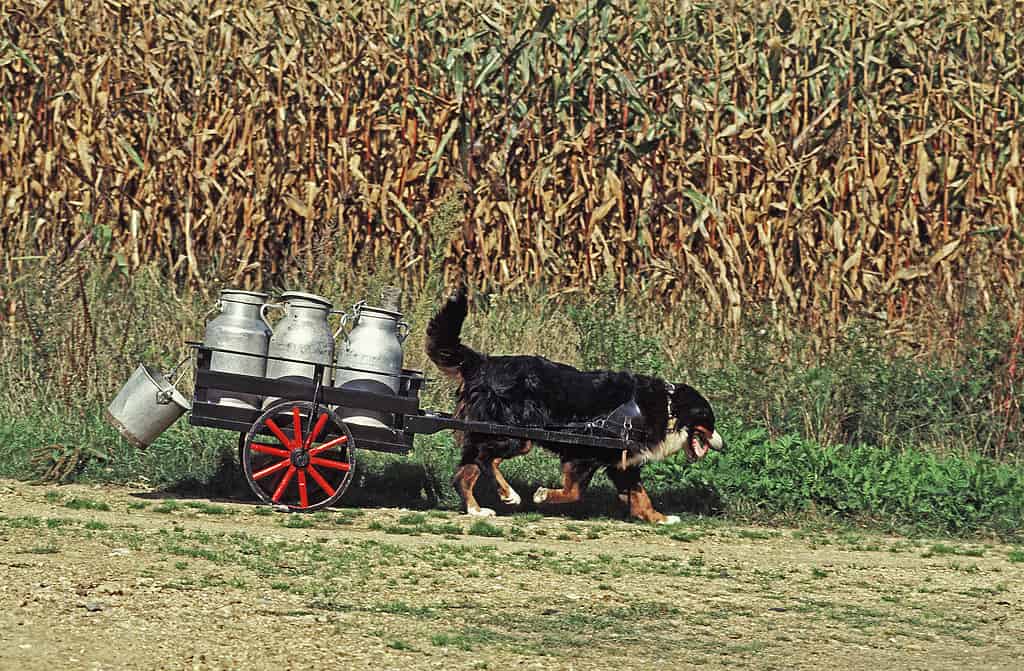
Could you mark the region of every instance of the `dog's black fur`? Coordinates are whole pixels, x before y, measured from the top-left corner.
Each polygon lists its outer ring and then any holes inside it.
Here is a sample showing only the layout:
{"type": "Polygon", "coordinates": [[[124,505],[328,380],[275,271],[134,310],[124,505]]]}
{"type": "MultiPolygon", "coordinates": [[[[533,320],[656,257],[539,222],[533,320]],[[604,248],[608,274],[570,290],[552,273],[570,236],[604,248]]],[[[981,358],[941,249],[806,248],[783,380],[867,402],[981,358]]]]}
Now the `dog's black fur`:
{"type": "MultiPolygon", "coordinates": [[[[603,466],[634,517],[648,521],[671,521],[652,507],[640,480],[640,465],[684,448],[691,459],[703,457],[708,448],[722,449],[723,445],[715,429],[715,416],[708,401],[691,387],[629,372],[585,371],[538,356],[491,356],[475,351],[461,342],[460,333],[469,308],[465,286],[454,293],[427,326],[426,350],[428,357],[445,373],[461,383],[455,415],[461,419],[522,426],[549,426],[591,420],[608,414],[633,399],[642,411],[646,439],[641,451],[629,454],[607,449],[561,444],[541,444],[560,455],[563,467],[563,488],[559,490],[538,489],[534,496],[535,502],[560,503],[578,501],[595,472],[603,466]]],[[[498,470],[499,461],[528,452],[532,444],[520,439],[468,433],[462,437],[462,457],[453,481],[471,515],[491,515],[493,511],[479,506],[472,491],[480,473],[493,473],[502,501],[514,505],[521,501],[498,470]]]]}

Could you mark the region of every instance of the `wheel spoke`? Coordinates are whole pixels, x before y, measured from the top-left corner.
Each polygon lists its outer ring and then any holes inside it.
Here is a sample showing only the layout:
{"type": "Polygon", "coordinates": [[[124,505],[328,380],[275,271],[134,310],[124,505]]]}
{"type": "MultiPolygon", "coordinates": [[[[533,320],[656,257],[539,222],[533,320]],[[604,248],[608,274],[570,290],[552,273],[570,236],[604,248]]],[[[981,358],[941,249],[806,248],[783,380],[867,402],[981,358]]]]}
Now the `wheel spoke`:
{"type": "Polygon", "coordinates": [[[274,492],[271,498],[273,502],[278,503],[296,471],[296,467],[290,464],[289,467],[278,486],[274,492]]]}
{"type": "Polygon", "coordinates": [[[292,407],[293,425],[293,434],[294,442],[291,447],[294,449],[299,449],[303,444],[301,428],[301,421],[299,408],[297,405],[292,407]]]}
{"type": "Polygon", "coordinates": [[[289,457],[289,451],[268,445],[257,443],[252,443],[250,446],[251,451],[278,457],[285,458],[289,457]]]}
{"type": "Polygon", "coordinates": [[[350,464],[346,462],[342,462],[330,459],[316,457],[312,457],[310,460],[310,464],[342,471],[346,471],[350,470],[350,464]]]}
{"type": "Polygon", "coordinates": [[[312,478],[327,495],[329,497],[334,495],[335,490],[311,464],[309,465],[306,470],[312,478]]]}
{"type": "Polygon", "coordinates": [[[266,418],[265,424],[284,446],[290,449],[293,448],[292,442],[283,432],[272,418],[266,418]]]}
{"type": "Polygon", "coordinates": [[[307,437],[304,443],[304,448],[308,450],[313,442],[317,438],[329,419],[328,413],[322,413],[318,419],[310,434],[307,437]]]}
{"type": "Polygon", "coordinates": [[[297,470],[298,480],[298,486],[300,505],[303,508],[309,507],[309,503],[307,489],[306,473],[304,468],[297,470]]]}
{"type": "Polygon", "coordinates": [[[276,463],[253,473],[253,480],[259,480],[285,469],[290,465],[290,460],[286,458],[276,463]]]}
{"type": "Polygon", "coordinates": [[[348,440],[346,434],[322,444],[309,450],[309,454],[313,456],[317,455],[332,448],[345,444],[348,440]]]}

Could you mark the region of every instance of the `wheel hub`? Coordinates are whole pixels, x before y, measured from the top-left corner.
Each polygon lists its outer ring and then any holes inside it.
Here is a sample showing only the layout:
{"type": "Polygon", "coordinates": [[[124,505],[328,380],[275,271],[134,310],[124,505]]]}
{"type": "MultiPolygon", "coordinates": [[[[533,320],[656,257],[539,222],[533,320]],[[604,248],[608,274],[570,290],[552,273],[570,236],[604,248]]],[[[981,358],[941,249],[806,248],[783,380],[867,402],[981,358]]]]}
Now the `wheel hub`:
{"type": "Polygon", "coordinates": [[[291,464],[297,468],[306,468],[310,463],[310,457],[308,451],[302,449],[291,450],[290,456],[291,464]]]}

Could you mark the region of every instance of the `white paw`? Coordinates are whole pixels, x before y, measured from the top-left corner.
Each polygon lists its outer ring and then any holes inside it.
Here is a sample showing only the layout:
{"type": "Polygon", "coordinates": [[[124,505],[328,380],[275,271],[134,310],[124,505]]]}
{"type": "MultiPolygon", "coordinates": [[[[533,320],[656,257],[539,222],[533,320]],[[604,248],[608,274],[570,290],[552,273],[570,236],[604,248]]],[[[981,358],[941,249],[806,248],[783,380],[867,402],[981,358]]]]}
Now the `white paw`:
{"type": "Polygon", "coordinates": [[[492,509],[486,508],[475,508],[473,509],[468,509],[466,514],[472,517],[477,517],[481,518],[492,517],[496,516],[496,512],[492,509]]]}
{"type": "Polygon", "coordinates": [[[512,506],[516,506],[520,505],[522,501],[520,496],[515,490],[510,487],[508,496],[501,498],[502,502],[508,505],[512,506]]]}
{"type": "Polygon", "coordinates": [[[664,525],[668,525],[679,524],[681,521],[681,517],[674,515],[669,515],[664,519],[658,523],[664,525]]]}
{"type": "Polygon", "coordinates": [[[533,494],[533,499],[534,503],[538,504],[542,503],[547,500],[549,490],[543,487],[539,487],[533,494]]]}

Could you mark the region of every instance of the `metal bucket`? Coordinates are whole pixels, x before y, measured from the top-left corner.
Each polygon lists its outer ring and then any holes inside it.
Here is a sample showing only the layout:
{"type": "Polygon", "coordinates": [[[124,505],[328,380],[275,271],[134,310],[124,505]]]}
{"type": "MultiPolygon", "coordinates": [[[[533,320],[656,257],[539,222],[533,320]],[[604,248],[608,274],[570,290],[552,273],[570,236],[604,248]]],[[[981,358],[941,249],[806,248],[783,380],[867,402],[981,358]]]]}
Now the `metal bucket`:
{"type": "Polygon", "coordinates": [[[107,408],[105,415],[107,419],[129,443],[144,450],[165,430],[192,406],[160,370],[140,364],[107,408]]]}

